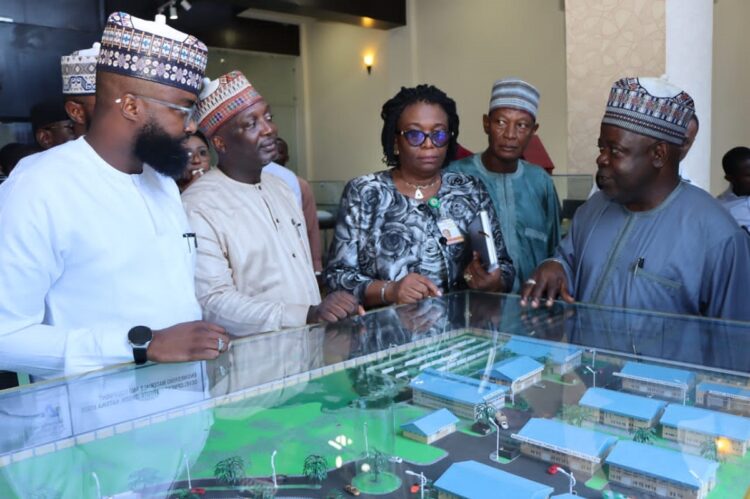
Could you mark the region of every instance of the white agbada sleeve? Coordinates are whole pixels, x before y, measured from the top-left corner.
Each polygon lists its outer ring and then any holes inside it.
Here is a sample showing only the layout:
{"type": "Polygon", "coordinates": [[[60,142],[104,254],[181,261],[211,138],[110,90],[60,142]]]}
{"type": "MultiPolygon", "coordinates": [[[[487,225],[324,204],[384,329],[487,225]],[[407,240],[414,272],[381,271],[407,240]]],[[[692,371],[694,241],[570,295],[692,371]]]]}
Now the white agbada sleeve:
{"type": "Polygon", "coordinates": [[[0,306],[0,368],[44,377],[82,372],[115,363],[132,361],[132,351],[127,342],[127,329],[114,325],[94,325],[89,329],[69,329],[42,324],[47,314],[45,299],[49,289],[64,272],[64,250],[60,249],[60,235],[56,232],[52,214],[59,219],[60,213],[50,214],[49,205],[44,202],[44,190],[10,178],[0,189],[0,306]]]}

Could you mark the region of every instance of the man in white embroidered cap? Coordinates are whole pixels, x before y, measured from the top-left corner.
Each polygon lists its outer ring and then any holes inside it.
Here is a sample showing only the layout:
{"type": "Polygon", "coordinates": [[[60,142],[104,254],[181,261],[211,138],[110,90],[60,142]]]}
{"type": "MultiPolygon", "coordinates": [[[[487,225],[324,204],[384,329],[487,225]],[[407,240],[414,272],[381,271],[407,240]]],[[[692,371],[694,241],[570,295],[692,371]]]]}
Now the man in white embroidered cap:
{"type": "Polygon", "coordinates": [[[172,362],[215,358],[228,347],[229,338],[222,327],[201,321],[201,313],[194,291],[195,238],[188,225],[173,177],[181,173],[188,160],[183,144],[196,127],[193,112],[206,64],[207,50],[202,41],[166,26],[142,20],[121,12],[110,15],[103,34],[97,67],[96,106],[87,135],[24,160],[30,168],[21,168],[0,188],[0,240],[4,241],[0,259],[0,369],[24,372],[43,378],[86,371],[121,362],[172,362]]]}
{"type": "Polygon", "coordinates": [[[96,67],[100,49],[100,43],[96,41],[91,48],[76,51],[71,54],[61,56],[62,92],[65,103],[65,111],[72,122],[75,138],[79,137],[87,132],[94,113],[96,85],[96,67]]]}
{"type": "Polygon", "coordinates": [[[746,286],[750,279],[750,239],[708,193],[679,179],[678,166],[688,124],[694,113],[694,105],[689,95],[663,80],[651,78],[623,78],[612,85],[598,140],[597,183],[601,190],[577,211],[569,233],[558,247],[555,257],[542,263],[525,283],[522,293],[522,303],[537,307],[543,302],[550,306],[558,295],[570,303],[574,299],[598,304],[750,321],[750,309],[747,305],[746,286]]]}

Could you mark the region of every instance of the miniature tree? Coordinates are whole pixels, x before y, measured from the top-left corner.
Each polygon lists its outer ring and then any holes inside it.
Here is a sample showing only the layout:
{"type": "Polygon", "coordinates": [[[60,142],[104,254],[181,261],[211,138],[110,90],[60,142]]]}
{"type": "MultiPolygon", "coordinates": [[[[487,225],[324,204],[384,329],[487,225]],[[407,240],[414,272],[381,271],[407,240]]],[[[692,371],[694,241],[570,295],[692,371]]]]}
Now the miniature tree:
{"type": "Polygon", "coordinates": [[[543,357],[543,361],[545,368],[546,371],[550,374],[554,373],[555,363],[555,362],[551,355],[548,354],[543,357]]]}
{"type": "Polygon", "coordinates": [[[141,491],[150,485],[157,483],[159,480],[159,474],[157,470],[153,468],[145,467],[146,468],[141,468],[131,473],[128,478],[128,486],[131,491],[141,491]]]}
{"type": "Polygon", "coordinates": [[[489,420],[493,418],[495,414],[496,410],[494,406],[485,402],[481,402],[475,406],[474,417],[475,421],[480,422],[485,424],[489,424],[489,420]]]}
{"type": "Polygon", "coordinates": [[[716,443],[715,439],[709,439],[704,441],[700,448],[700,455],[705,458],[711,460],[718,461],[720,457],[716,443]]]}
{"type": "Polygon", "coordinates": [[[383,472],[387,465],[387,459],[385,454],[376,449],[375,449],[372,455],[369,460],[370,468],[373,475],[372,481],[377,482],[381,473],[383,472]]]}
{"type": "Polygon", "coordinates": [[[570,424],[577,426],[582,426],[587,414],[585,408],[575,405],[566,404],[562,406],[561,413],[561,419],[570,424]]]}
{"type": "Polygon", "coordinates": [[[310,480],[319,484],[323,482],[327,478],[328,472],[328,463],[324,456],[313,454],[304,459],[303,474],[310,480]]]}
{"type": "Polygon", "coordinates": [[[635,442],[647,444],[652,442],[655,436],[653,428],[638,428],[635,432],[633,436],[633,441],[635,442]]]}
{"type": "Polygon", "coordinates": [[[528,402],[522,397],[515,397],[514,405],[518,410],[523,411],[527,411],[529,408],[528,402]]]}
{"type": "Polygon", "coordinates": [[[238,456],[233,456],[220,461],[216,464],[214,470],[214,476],[216,480],[222,483],[232,485],[236,484],[245,477],[245,464],[243,459],[238,456]]]}

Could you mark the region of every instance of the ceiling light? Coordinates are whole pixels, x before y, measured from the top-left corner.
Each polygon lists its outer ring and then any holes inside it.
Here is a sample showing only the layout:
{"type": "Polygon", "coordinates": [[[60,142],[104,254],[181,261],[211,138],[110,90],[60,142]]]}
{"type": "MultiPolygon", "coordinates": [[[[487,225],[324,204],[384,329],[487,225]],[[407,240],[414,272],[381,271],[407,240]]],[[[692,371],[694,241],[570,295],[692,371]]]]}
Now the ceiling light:
{"type": "Polygon", "coordinates": [[[170,14],[169,17],[172,21],[178,19],[177,7],[176,6],[174,2],[170,4],[169,10],[170,14]]]}

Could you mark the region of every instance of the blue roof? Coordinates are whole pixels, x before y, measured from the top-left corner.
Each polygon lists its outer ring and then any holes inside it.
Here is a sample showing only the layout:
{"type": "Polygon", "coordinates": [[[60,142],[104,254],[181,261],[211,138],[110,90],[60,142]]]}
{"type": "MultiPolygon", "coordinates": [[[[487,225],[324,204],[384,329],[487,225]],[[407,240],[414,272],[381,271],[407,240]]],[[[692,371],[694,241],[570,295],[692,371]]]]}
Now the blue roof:
{"type": "Polygon", "coordinates": [[[542,443],[553,446],[571,453],[578,453],[592,459],[598,457],[618,440],[614,437],[598,432],[563,423],[553,419],[531,418],[513,438],[522,437],[517,440],[528,440],[536,444],[542,443]]]}
{"type": "Polygon", "coordinates": [[[573,494],[567,493],[563,493],[565,494],[554,495],[549,498],[551,499],[580,499],[580,496],[573,494]]]}
{"type": "Polygon", "coordinates": [[[614,413],[623,416],[641,420],[650,420],[656,417],[667,404],[660,400],[648,398],[617,391],[601,388],[589,388],[580,400],[578,405],[614,413]]]}
{"type": "Polygon", "coordinates": [[[700,382],[696,388],[705,391],[709,391],[732,395],[745,398],[750,398],[750,390],[741,388],[741,387],[708,382],[700,382]]]}
{"type": "Polygon", "coordinates": [[[458,423],[460,420],[447,409],[443,408],[409,422],[401,425],[401,429],[408,432],[424,436],[429,436],[452,424],[458,423]]]}
{"type": "Polygon", "coordinates": [[[750,419],[692,406],[685,406],[677,404],[669,404],[661,418],[660,423],[666,425],[719,437],[725,437],[733,440],[746,441],[750,440],[750,419]]]}
{"type": "Polygon", "coordinates": [[[411,388],[433,394],[446,399],[468,404],[477,404],[494,397],[507,392],[507,387],[502,386],[465,376],[430,369],[426,369],[413,379],[410,384],[411,388]]]}
{"type": "Polygon", "coordinates": [[[662,479],[700,489],[700,480],[706,482],[714,478],[718,467],[719,463],[697,456],[683,453],[673,450],[640,443],[632,441],[623,440],[618,442],[605,461],[607,464],[614,465],[648,476],[662,479]],[[692,475],[691,470],[696,476],[692,475]]]}
{"type": "Polygon", "coordinates": [[[556,363],[561,364],[582,353],[582,349],[569,345],[549,342],[532,338],[523,338],[513,337],[502,347],[518,355],[525,355],[535,359],[539,359],[548,356],[556,363]]]}
{"type": "Polygon", "coordinates": [[[503,497],[511,497],[515,499],[546,499],[555,491],[552,487],[533,481],[475,461],[465,461],[452,464],[434,484],[436,488],[461,497],[475,499],[497,499],[498,491],[502,491],[503,497]]]}
{"type": "Polygon", "coordinates": [[[543,370],[544,365],[527,356],[517,356],[495,363],[486,374],[484,369],[478,371],[478,374],[487,375],[494,379],[500,379],[512,382],[529,375],[535,371],[543,370]]]}
{"type": "Polygon", "coordinates": [[[650,364],[631,362],[626,363],[619,373],[624,376],[657,380],[655,381],[683,384],[691,384],[694,380],[695,376],[692,372],[685,370],[660,366],[650,364]]]}

